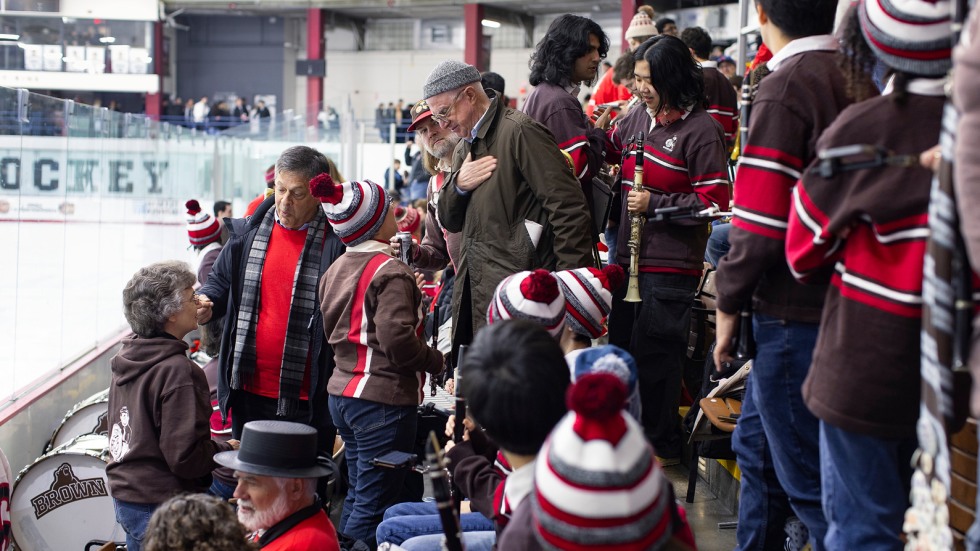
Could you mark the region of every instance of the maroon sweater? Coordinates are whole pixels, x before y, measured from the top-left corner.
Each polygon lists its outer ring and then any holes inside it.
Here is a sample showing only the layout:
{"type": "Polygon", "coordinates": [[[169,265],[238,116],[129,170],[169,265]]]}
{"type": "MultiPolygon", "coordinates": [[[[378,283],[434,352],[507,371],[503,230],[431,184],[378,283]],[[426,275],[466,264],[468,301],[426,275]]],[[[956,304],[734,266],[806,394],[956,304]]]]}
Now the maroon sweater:
{"type": "Polygon", "coordinates": [[[597,175],[602,164],[607,146],[606,132],[596,128],[589,122],[577,98],[561,87],[548,82],[542,82],[533,89],[526,99],[522,110],[527,115],[547,128],[552,134],[558,146],[571,156],[574,166],[574,174],[582,185],[586,198],[591,203],[591,179],[597,175]]]}
{"type": "MultiPolygon", "coordinates": [[[[884,438],[913,436],[919,412],[923,262],[928,234],[928,210],[932,174],[918,165],[913,168],[890,167],[844,172],[828,179],[809,169],[795,189],[786,242],[786,253],[792,270],[802,279],[827,267],[834,268],[811,368],[802,390],[808,408],[823,421],[847,430],[884,438]]],[[[916,155],[938,142],[943,104],[942,81],[917,80],[910,85],[930,84],[933,95],[909,95],[904,106],[897,105],[888,94],[847,107],[816,144],[819,150],[853,144],[874,143],[900,154],[916,155]],[[916,132],[906,132],[911,118],[916,119],[916,132]]]]}
{"type": "Polygon", "coordinates": [[[708,100],[708,112],[723,128],[727,147],[733,148],[738,128],[738,121],[739,117],[737,99],[737,95],[733,86],[726,76],[717,69],[717,65],[713,62],[702,62],[702,71],[706,96],[708,100]]]}
{"type": "Polygon", "coordinates": [[[731,249],[719,262],[717,283],[718,297],[717,308],[726,313],[735,314],[752,299],[755,311],[779,318],[812,323],[819,322],[827,286],[800,284],[794,279],[787,266],[784,244],[791,203],[790,193],[802,171],[816,156],[816,142],[822,132],[852,100],[847,97],[844,78],[837,67],[835,51],[805,51],[789,58],[762,81],[751,108],[748,141],[743,148],[735,183],[733,226],[729,235],[731,249]]]}
{"type": "MultiPolygon", "coordinates": [[[[723,209],[729,205],[729,185],[726,149],[722,128],[702,107],[696,106],[686,117],[666,126],[658,125],[651,129],[651,119],[641,104],[637,104],[638,113],[630,112],[615,132],[624,142],[640,131],[644,132],[644,188],[651,192],[648,213],[652,215],[655,209],[674,206],[707,208],[715,205],[723,209]]],[[[669,223],[646,221],[641,238],[640,270],[644,272],[667,272],[700,275],[703,268],[703,257],[710,229],[708,220],[681,220],[669,223]]],[[[630,253],[626,244],[629,238],[630,226],[625,198],[632,186],[636,155],[630,154],[624,159],[621,173],[619,243],[616,261],[624,265],[629,265],[630,253]]]]}

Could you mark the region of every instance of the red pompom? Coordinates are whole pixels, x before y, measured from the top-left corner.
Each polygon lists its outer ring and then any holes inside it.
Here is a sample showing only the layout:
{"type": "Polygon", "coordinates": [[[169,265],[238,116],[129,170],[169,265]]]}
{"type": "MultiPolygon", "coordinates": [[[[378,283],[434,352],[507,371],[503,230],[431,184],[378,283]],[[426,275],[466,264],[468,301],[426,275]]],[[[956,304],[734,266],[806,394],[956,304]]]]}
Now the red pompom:
{"type": "Polygon", "coordinates": [[[319,198],[321,202],[327,202],[333,204],[338,204],[343,198],[343,187],[335,183],[328,173],[322,173],[313,178],[309,183],[309,187],[311,194],[315,197],[319,198]]]}
{"type": "Polygon", "coordinates": [[[186,201],[185,205],[187,209],[187,213],[190,215],[195,215],[201,212],[201,208],[198,201],[194,199],[186,201]]]}
{"type": "Polygon", "coordinates": [[[406,215],[406,208],[402,206],[396,206],[394,213],[396,220],[400,219],[406,215]]]}
{"type": "Polygon", "coordinates": [[[552,303],[560,294],[557,278],[545,269],[538,269],[531,272],[520,284],[520,289],[523,296],[527,299],[536,302],[547,304],[552,303]]]}
{"type": "Polygon", "coordinates": [[[602,272],[605,276],[604,286],[611,292],[618,290],[622,286],[626,279],[626,275],[622,267],[617,264],[610,264],[603,268],[602,272]]]}
{"type": "Polygon", "coordinates": [[[606,421],[618,415],[625,405],[627,397],[627,388],[618,377],[610,373],[599,372],[583,375],[567,390],[566,403],[569,409],[586,418],[599,421],[606,421]]]}

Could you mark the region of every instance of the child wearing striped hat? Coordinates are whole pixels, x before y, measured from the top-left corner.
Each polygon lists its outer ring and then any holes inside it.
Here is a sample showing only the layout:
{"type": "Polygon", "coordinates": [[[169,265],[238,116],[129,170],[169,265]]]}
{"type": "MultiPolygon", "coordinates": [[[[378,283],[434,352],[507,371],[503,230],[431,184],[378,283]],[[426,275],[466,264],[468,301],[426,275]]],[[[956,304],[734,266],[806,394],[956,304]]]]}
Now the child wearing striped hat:
{"type": "Polygon", "coordinates": [[[557,550],[614,549],[628,551],[695,548],[693,536],[682,512],[676,505],[672,487],[637,422],[623,411],[628,389],[614,373],[591,373],[581,377],[567,392],[567,404],[570,410],[556,426],[542,447],[535,462],[533,490],[518,506],[507,529],[498,541],[498,549],[557,550]]]}
{"type": "Polygon", "coordinates": [[[436,374],[443,370],[443,355],[425,344],[422,332],[421,292],[409,267],[393,258],[389,241],[397,231],[394,214],[385,190],[372,181],[337,183],[327,174],[320,174],[310,181],[310,193],[320,199],[327,218],[337,236],[347,245],[347,251],[330,266],[318,285],[324,332],[334,352],[336,365],[327,385],[331,418],[344,442],[350,488],[345,501],[338,531],[350,537],[364,541],[374,548],[375,532],[385,510],[396,502],[404,484],[406,470],[371,467],[370,460],[392,451],[411,453],[414,447],[418,406],[422,400],[425,372],[436,374]],[[365,426],[375,427],[370,430],[359,430],[365,426]]]}
{"type": "Polygon", "coordinates": [[[600,269],[589,267],[554,272],[554,276],[558,279],[566,303],[565,326],[560,338],[560,344],[570,368],[574,371],[576,357],[584,350],[590,347],[593,339],[597,339],[606,334],[606,320],[612,309],[612,294],[622,286],[626,279],[623,268],[617,264],[612,264],[600,269]]]}
{"type": "Polygon", "coordinates": [[[559,287],[558,281],[555,275],[543,269],[519,272],[503,279],[496,288],[487,311],[487,324],[492,324],[501,320],[518,319],[529,321],[540,325],[555,339],[560,338],[564,327],[566,304],[565,298],[559,287]]]}
{"type": "Polygon", "coordinates": [[[187,228],[189,241],[196,253],[195,262],[193,268],[200,284],[204,284],[222,247],[221,238],[221,225],[217,219],[201,209],[199,202],[195,199],[191,199],[184,204],[187,209],[187,228]]]}

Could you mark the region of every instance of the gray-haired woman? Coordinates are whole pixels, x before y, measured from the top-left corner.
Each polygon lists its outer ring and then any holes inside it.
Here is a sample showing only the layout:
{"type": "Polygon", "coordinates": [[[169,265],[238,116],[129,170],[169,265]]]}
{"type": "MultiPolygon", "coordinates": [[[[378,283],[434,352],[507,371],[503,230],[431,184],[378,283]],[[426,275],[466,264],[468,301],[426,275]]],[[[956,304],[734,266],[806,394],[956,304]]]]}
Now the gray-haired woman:
{"type": "Polygon", "coordinates": [[[215,453],[238,448],[238,441],[219,443],[211,440],[208,422],[211,414],[208,386],[202,370],[187,357],[187,344],[181,339],[196,326],[197,301],[192,288],[197,279],[185,262],[166,261],[149,265],[136,272],[123,291],[124,313],[135,335],[127,339],[111,362],[112,377],[109,393],[110,452],[111,458],[106,470],[118,522],[126,531],[127,549],[139,551],[150,516],[159,505],[177,493],[206,491],[210,485],[215,453]]]}

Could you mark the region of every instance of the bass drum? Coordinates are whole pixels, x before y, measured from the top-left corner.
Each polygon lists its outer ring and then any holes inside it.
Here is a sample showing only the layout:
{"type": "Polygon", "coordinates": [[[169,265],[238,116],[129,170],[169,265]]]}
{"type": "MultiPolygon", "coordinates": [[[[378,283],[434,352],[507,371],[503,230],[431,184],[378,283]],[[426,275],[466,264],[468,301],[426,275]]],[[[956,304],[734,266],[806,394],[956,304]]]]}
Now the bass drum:
{"type": "Polygon", "coordinates": [[[108,388],[76,404],[66,415],[58,427],[53,433],[51,438],[45,448],[44,453],[49,453],[55,448],[63,445],[82,435],[95,434],[108,437],[108,388]]]}
{"type": "Polygon", "coordinates": [[[84,549],[90,541],[125,541],[125,533],[115,520],[113,503],[108,491],[108,484],[105,471],[108,457],[108,437],[97,435],[83,435],[39,458],[20,472],[15,482],[10,500],[11,525],[14,543],[21,551],[67,551],[84,549]]]}

